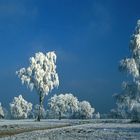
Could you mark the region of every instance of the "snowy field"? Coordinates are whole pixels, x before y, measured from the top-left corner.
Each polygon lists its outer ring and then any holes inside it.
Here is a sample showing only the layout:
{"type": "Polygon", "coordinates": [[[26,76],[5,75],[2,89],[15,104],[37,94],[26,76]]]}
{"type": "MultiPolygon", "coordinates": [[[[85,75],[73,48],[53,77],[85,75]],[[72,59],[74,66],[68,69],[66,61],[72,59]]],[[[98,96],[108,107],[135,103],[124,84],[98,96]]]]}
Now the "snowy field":
{"type": "Polygon", "coordinates": [[[134,123],[130,123],[130,120],[104,120],[100,119],[102,120],[60,120],[62,121],[56,120],[43,120],[40,122],[35,122],[32,120],[0,120],[0,140],[28,140],[28,139],[33,140],[140,140],[140,124],[134,123]]]}

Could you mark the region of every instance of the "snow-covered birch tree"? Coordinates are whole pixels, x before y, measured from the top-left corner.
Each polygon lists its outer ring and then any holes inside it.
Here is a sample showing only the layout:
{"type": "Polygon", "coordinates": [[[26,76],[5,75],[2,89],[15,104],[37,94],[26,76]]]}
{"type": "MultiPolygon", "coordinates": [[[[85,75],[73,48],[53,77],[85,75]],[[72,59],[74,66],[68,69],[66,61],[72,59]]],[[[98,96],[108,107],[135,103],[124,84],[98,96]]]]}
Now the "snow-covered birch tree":
{"type": "Polygon", "coordinates": [[[25,68],[21,68],[20,70],[16,72],[18,76],[21,80],[23,84],[27,85],[31,90],[35,89],[35,90],[39,96],[39,101],[40,107],[37,120],[40,121],[41,113],[41,108],[43,108],[43,102],[45,95],[49,95],[48,94],[54,87],[58,87],[59,83],[59,80],[58,75],[56,71],[56,56],[55,52],[49,52],[45,54],[41,53],[43,52],[39,52],[35,54],[35,56],[30,58],[29,61],[29,67],[25,68]]]}
{"type": "Polygon", "coordinates": [[[19,97],[14,97],[13,101],[10,103],[10,108],[11,114],[14,119],[24,119],[28,117],[28,113],[32,110],[32,104],[26,101],[22,96],[22,95],[17,96],[19,97]]]}
{"type": "Polygon", "coordinates": [[[123,88],[122,93],[115,96],[117,100],[117,110],[118,114],[119,114],[125,118],[131,118],[136,121],[140,121],[140,20],[138,20],[137,23],[137,25],[135,29],[134,33],[131,38],[130,43],[130,50],[131,54],[130,57],[123,59],[120,61],[120,65],[119,67],[120,71],[123,71],[129,74],[132,77],[129,77],[129,81],[125,82],[123,82],[123,88]]]}

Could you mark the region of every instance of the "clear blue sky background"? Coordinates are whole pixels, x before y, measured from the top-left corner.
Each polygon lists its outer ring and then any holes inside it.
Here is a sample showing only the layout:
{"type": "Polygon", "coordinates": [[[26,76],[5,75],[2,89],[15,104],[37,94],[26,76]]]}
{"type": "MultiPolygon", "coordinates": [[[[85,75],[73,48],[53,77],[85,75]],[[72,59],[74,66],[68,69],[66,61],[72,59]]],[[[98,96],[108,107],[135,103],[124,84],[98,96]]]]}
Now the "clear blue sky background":
{"type": "Polygon", "coordinates": [[[121,83],[125,77],[125,76],[118,71],[118,65],[120,60],[124,57],[129,55],[128,49],[130,37],[134,30],[137,21],[140,17],[140,0],[62,0],[0,0],[0,101],[3,105],[8,107],[13,97],[22,94],[26,100],[31,101],[35,104],[38,103],[38,97],[35,92],[31,92],[26,87],[21,85],[21,81],[15,76],[15,71],[22,67],[27,66],[29,57],[34,55],[35,52],[41,51],[45,52],[55,50],[58,56],[57,63],[57,68],[60,79],[60,84],[59,88],[51,93],[49,97],[56,93],[62,93],[71,92],[81,100],[88,100],[96,109],[96,111],[102,112],[109,112],[115,105],[115,101],[112,96],[113,94],[121,91],[121,83]]]}

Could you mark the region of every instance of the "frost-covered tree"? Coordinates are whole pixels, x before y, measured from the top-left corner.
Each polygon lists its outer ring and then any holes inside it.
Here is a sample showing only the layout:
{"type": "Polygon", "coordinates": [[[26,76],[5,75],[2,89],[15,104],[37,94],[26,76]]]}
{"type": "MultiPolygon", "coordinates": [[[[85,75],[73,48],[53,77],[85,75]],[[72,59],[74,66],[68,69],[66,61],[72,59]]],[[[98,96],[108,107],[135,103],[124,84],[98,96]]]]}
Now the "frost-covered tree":
{"type": "Polygon", "coordinates": [[[55,112],[55,115],[59,115],[59,118],[60,120],[62,115],[65,111],[66,113],[66,108],[65,99],[63,94],[59,94],[61,95],[55,95],[52,97],[51,98],[49,101],[49,103],[50,111],[55,112]]]}
{"type": "Polygon", "coordinates": [[[30,62],[29,67],[25,68],[21,68],[20,70],[16,72],[18,76],[21,80],[23,84],[27,85],[31,90],[35,89],[35,90],[39,96],[39,101],[40,107],[37,120],[40,121],[41,113],[41,108],[43,108],[43,102],[45,95],[49,95],[48,94],[54,87],[58,87],[59,83],[58,75],[56,72],[56,54],[53,52],[49,52],[45,54],[44,54],[41,52],[37,53],[36,52],[35,56],[30,58],[29,61],[30,62]]]}
{"type": "Polygon", "coordinates": [[[78,103],[79,103],[78,99],[74,96],[72,95],[74,94],[68,93],[67,95],[67,93],[63,96],[65,96],[65,102],[68,116],[70,117],[74,117],[73,116],[76,111],[78,111],[78,103]]]}
{"type": "Polygon", "coordinates": [[[4,118],[4,111],[0,102],[0,119],[3,118],[4,118]]]}
{"type": "MultiPolygon", "coordinates": [[[[48,104],[49,104],[51,115],[54,113],[51,112],[55,112],[54,114],[55,114],[60,117],[59,118],[60,120],[62,116],[64,116],[68,118],[86,119],[94,117],[93,116],[93,112],[94,114],[95,109],[91,107],[90,103],[86,101],[79,102],[77,98],[70,93],[66,93],[66,94],[55,95],[50,99],[48,104]]],[[[99,114],[98,115],[99,117],[99,114]]]]}
{"type": "Polygon", "coordinates": [[[23,119],[27,118],[29,113],[32,109],[32,104],[26,101],[22,96],[22,95],[17,96],[19,97],[14,97],[13,101],[10,103],[10,108],[11,114],[14,119],[23,119]]]}
{"type": "Polygon", "coordinates": [[[131,54],[129,58],[126,58],[120,61],[120,65],[119,67],[120,71],[123,71],[129,74],[131,77],[129,77],[129,81],[127,82],[123,82],[123,88],[122,93],[115,96],[117,100],[117,110],[118,114],[119,114],[124,118],[131,118],[136,121],[140,121],[140,117],[137,116],[140,116],[140,20],[138,20],[137,25],[135,29],[135,31],[130,41],[130,50],[131,54]],[[131,79],[132,78],[132,81],[131,79]]]}
{"type": "Polygon", "coordinates": [[[82,101],[81,103],[80,101],[78,106],[79,106],[78,112],[79,118],[84,119],[89,119],[93,117],[93,112],[94,114],[95,109],[91,107],[90,103],[87,101],[82,101]]]}
{"type": "Polygon", "coordinates": [[[56,115],[60,116],[59,117],[60,120],[62,116],[62,115],[67,114],[69,118],[71,116],[72,116],[74,111],[78,110],[78,101],[76,97],[74,97],[70,92],[69,94],[65,94],[55,95],[52,97],[51,98],[49,101],[50,110],[52,113],[52,111],[56,113],[56,115]]]}

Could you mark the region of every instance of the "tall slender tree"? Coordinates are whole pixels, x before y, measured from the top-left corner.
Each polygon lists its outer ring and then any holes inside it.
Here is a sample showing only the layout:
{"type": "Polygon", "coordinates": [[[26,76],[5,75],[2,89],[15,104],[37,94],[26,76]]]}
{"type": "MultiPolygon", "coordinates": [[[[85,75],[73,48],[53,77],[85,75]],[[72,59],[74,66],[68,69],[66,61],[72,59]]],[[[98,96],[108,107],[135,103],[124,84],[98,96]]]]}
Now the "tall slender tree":
{"type": "Polygon", "coordinates": [[[35,54],[35,56],[30,58],[29,61],[29,67],[25,68],[21,68],[20,70],[16,72],[18,76],[21,80],[23,84],[27,85],[31,90],[35,89],[35,90],[39,96],[39,99],[40,107],[37,120],[40,121],[41,115],[41,108],[43,108],[43,102],[45,95],[49,95],[48,94],[54,87],[58,87],[59,85],[59,80],[58,75],[56,71],[56,56],[55,52],[49,52],[45,54],[41,53],[43,52],[39,52],[35,54]]]}
{"type": "Polygon", "coordinates": [[[138,20],[137,23],[137,25],[135,29],[134,33],[131,38],[130,43],[130,50],[131,54],[130,57],[123,59],[120,61],[120,65],[119,67],[120,71],[123,71],[129,74],[130,76],[128,81],[127,82],[123,82],[123,88],[122,93],[115,96],[117,100],[117,110],[118,114],[124,118],[131,118],[136,121],[140,121],[140,20],[138,20]]]}

